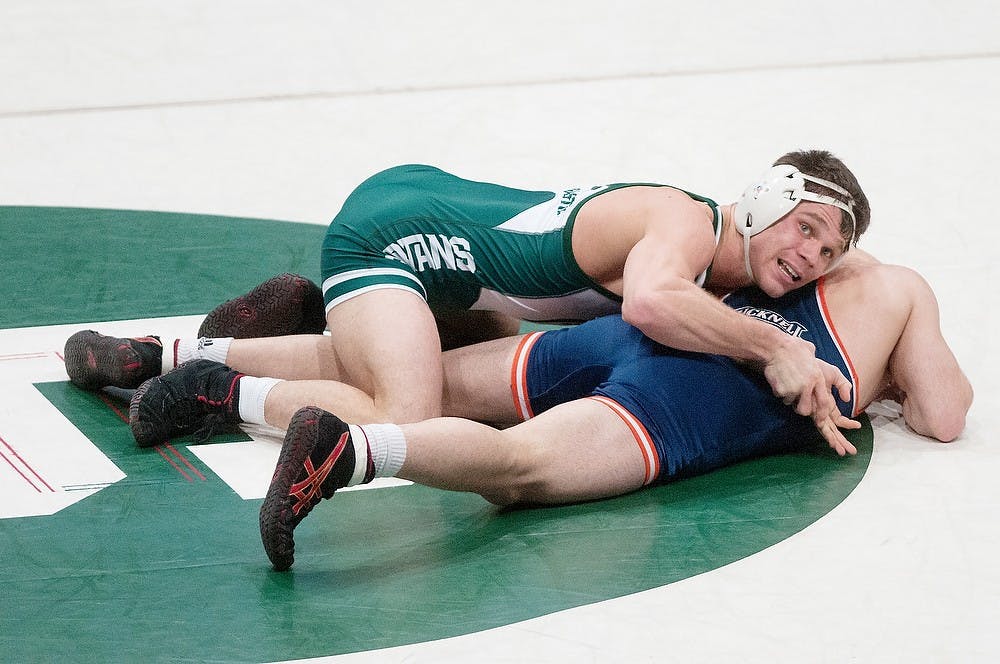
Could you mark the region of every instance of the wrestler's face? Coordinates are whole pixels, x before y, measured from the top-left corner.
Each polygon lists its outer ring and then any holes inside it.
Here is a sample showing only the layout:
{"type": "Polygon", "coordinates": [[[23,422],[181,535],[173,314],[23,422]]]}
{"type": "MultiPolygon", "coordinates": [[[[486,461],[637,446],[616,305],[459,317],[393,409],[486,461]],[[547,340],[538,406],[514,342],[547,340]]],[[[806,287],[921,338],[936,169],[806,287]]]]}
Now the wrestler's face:
{"type": "Polygon", "coordinates": [[[834,206],[811,202],[802,202],[783,218],[751,239],[750,246],[751,266],[757,285],[771,297],[778,297],[814,280],[834,267],[846,249],[847,243],[840,233],[841,211],[834,206]]]}

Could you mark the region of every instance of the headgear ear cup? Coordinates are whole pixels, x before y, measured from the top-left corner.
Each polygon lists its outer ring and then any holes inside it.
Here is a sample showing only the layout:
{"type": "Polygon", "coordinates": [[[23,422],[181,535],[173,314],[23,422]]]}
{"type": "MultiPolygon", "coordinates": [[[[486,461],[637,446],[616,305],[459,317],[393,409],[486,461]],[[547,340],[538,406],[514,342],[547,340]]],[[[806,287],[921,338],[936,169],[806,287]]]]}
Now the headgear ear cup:
{"type": "Polygon", "coordinates": [[[797,204],[795,193],[803,189],[805,182],[798,170],[793,166],[787,165],[773,166],[756,182],[748,187],[736,204],[736,227],[744,236],[752,236],[764,230],[790,212],[797,204]]]}
{"type": "Polygon", "coordinates": [[[804,200],[832,205],[846,212],[852,223],[852,243],[854,238],[856,224],[853,212],[853,200],[847,190],[832,182],[802,173],[792,165],[782,164],[770,168],[759,181],[749,186],[737,202],[734,209],[734,226],[744,237],[744,255],[747,274],[753,280],[749,257],[749,246],[750,238],[771,226],[789,213],[804,200]],[[805,191],[806,181],[814,182],[844,196],[846,203],[832,197],[805,191]]]}

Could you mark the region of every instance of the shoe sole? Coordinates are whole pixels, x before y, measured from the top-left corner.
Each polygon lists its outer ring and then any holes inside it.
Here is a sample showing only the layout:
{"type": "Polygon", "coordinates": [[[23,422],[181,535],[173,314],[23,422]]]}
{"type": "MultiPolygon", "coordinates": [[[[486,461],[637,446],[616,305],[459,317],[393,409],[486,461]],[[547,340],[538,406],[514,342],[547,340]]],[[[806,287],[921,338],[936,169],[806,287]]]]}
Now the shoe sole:
{"type": "Polygon", "coordinates": [[[67,374],[74,385],[89,390],[97,390],[109,385],[129,389],[136,388],[148,377],[142,371],[141,359],[126,339],[107,336],[90,330],[74,333],[67,341],[64,350],[64,357],[67,374]]]}
{"type": "Polygon", "coordinates": [[[300,516],[292,514],[293,498],[289,495],[292,485],[319,441],[319,420],[324,413],[320,408],[306,407],[296,412],[289,424],[275,472],[260,511],[260,532],[265,551],[275,570],[280,571],[288,570],[294,562],[294,529],[312,508],[308,506],[300,516]],[[288,528],[289,519],[295,524],[288,528]]]}
{"type": "Polygon", "coordinates": [[[154,383],[155,378],[146,381],[139,386],[130,401],[129,408],[129,425],[137,445],[141,447],[150,447],[166,441],[165,436],[163,440],[157,440],[156,425],[140,420],[140,403],[154,383]]]}
{"type": "Polygon", "coordinates": [[[199,329],[198,336],[213,338],[232,337],[237,339],[270,337],[297,334],[322,334],[326,326],[325,309],[322,292],[312,281],[298,275],[286,273],[267,280],[246,294],[223,303],[207,315],[199,329]]]}
{"type": "Polygon", "coordinates": [[[175,437],[194,434],[196,442],[203,442],[216,432],[235,427],[235,421],[210,423],[210,420],[223,413],[204,412],[205,404],[216,407],[229,406],[231,415],[238,402],[235,390],[236,381],[243,376],[218,363],[206,360],[193,360],[179,366],[171,373],[155,377],[142,383],[135,391],[129,405],[129,425],[136,443],[141,447],[149,447],[164,443],[175,437]],[[178,386],[176,381],[184,379],[184,371],[201,371],[205,366],[225,368],[230,393],[223,401],[213,402],[200,394],[183,396],[184,385],[178,386]]]}

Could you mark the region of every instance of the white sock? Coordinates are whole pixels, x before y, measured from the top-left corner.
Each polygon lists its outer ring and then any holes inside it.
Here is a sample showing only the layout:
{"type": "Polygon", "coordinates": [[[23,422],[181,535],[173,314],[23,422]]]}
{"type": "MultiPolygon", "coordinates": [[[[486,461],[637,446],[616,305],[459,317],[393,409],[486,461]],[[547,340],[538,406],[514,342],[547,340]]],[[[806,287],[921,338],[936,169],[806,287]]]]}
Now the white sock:
{"type": "Polygon", "coordinates": [[[356,470],[349,486],[360,482],[367,467],[367,456],[370,452],[375,471],[374,477],[393,477],[401,468],[405,460],[407,448],[406,441],[401,428],[393,424],[368,424],[364,425],[350,425],[351,438],[355,442],[356,458],[356,470]]]}
{"type": "MultiPolygon", "coordinates": [[[[173,345],[173,368],[185,362],[197,359],[207,359],[225,364],[229,348],[234,338],[199,338],[197,339],[177,339],[173,345]]],[[[167,353],[164,353],[164,365],[166,365],[167,353]]]]}
{"type": "Polygon", "coordinates": [[[162,347],[161,362],[161,374],[165,374],[174,369],[178,363],[176,359],[177,349],[180,339],[176,339],[169,343],[164,343],[162,347]]]}
{"type": "Polygon", "coordinates": [[[243,376],[239,381],[239,396],[238,403],[239,415],[243,422],[261,425],[267,424],[264,417],[264,407],[267,395],[274,386],[283,381],[272,378],[261,378],[250,376],[243,376]]]}

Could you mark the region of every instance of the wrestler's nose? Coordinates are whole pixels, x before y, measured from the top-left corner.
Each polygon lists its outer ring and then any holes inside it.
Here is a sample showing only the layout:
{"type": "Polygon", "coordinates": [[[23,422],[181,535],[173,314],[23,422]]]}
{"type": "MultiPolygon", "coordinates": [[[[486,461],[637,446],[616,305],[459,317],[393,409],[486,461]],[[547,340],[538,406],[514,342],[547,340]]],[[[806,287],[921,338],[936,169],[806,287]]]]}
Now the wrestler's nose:
{"type": "Polygon", "coordinates": [[[807,267],[814,270],[820,263],[820,258],[822,250],[821,243],[812,238],[804,239],[799,249],[799,255],[805,262],[807,267]]]}

